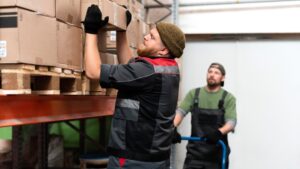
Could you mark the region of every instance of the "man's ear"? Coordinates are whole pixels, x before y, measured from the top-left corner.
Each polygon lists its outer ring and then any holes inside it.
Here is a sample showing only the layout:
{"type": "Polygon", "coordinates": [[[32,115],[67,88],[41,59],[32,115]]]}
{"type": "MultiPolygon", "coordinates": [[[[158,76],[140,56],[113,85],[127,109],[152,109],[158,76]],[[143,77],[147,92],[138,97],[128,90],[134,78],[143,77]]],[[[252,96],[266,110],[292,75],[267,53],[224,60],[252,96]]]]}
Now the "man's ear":
{"type": "Polygon", "coordinates": [[[221,81],[225,82],[223,81],[225,81],[225,76],[223,74],[221,81]]]}
{"type": "Polygon", "coordinates": [[[165,47],[163,49],[158,52],[158,54],[162,56],[167,55],[169,54],[169,50],[165,47]]]}

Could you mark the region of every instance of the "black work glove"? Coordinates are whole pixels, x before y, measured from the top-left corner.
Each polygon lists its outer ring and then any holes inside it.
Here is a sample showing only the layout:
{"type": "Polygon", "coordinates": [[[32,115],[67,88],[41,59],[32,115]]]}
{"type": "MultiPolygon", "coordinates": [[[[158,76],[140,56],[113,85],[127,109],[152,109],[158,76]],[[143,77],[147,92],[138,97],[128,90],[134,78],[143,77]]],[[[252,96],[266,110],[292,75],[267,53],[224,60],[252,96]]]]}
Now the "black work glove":
{"type": "Polygon", "coordinates": [[[177,131],[177,127],[174,128],[174,129],[172,141],[173,144],[180,143],[181,143],[181,136],[177,131]]]}
{"type": "Polygon", "coordinates": [[[98,6],[93,4],[89,7],[88,8],[86,13],[85,20],[81,23],[83,23],[84,27],[86,33],[97,34],[99,29],[107,25],[108,21],[109,21],[109,17],[108,16],[106,17],[102,20],[102,13],[99,8],[98,6]]]}
{"type": "Polygon", "coordinates": [[[126,10],[126,24],[127,28],[130,23],[132,19],[132,14],[131,13],[125,5],[122,5],[122,8],[123,6],[126,10]]]}
{"type": "Polygon", "coordinates": [[[223,135],[222,134],[218,129],[211,131],[206,133],[205,137],[207,138],[207,142],[214,144],[216,144],[218,141],[219,140],[221,139],[223,135]]]}
{"type": "Polygon", "coordinates": [[[132,19],[132,15],[129,10],[126,10],[126,20],[127,28],[130,23],[132,19]]]}

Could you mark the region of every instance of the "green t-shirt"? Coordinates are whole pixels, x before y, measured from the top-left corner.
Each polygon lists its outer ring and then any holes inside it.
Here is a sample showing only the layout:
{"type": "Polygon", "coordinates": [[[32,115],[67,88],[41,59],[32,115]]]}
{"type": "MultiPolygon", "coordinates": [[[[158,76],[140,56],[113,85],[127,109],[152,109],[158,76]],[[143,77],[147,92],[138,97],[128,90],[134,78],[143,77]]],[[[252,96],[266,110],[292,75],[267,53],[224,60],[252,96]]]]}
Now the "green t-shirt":
{"type": "MultiPolygon", "coordinates": [[[[200,91],[198,96],[199,98],[199,102],[198,104],[199,108],[210,109],[218,109],[218,105],[219,101],[222,97],[224,91],[225,90],[221,88],[219,91],[215,92],[208,92],[205,87],[202,87],[200,91]]],[[[234,96],[230,93],[228,92],[224,100],[225,115],[225,121],[232,121],[236,122],[236,100],[234,96]]],[[[179,107],[180,111],[184,116],[189,112],[190,112],[194,102],[195,90],[197,89],[193,89],[191,90],[190,90],[181,103],[179,107]]]]}

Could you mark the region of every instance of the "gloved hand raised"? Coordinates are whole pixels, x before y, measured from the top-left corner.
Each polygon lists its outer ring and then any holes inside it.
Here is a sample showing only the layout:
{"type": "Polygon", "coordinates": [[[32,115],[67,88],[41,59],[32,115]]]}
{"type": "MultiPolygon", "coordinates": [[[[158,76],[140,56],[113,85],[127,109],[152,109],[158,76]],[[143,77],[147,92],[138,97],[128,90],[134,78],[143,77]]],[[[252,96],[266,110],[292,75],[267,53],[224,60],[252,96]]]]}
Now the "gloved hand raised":
{"type": "Polygon", "coordinates": [[[177,131],[177,127],[175,127],[173,134],[172,142],[173,144],[180,143],[181,143],[181,136],[177,131]]]}
{"type": "Polygon", "coordinates": [[[222,134],[217,128],[216,130],[212,130],[212,131],[206,133],[205,136],[207,138],[207,142],[214,144],[216,144],[218,141],[219,140],[221,139],[223,135],[222,134]]]}
{"type": "Polygon", "coordinates": [[[123,6],[126,10],[126,24],[127,28],[130,23],[132,19],[132,14],[131,13],[125,5],[122,5],[122,8],[123,6]]]}
{"type": "Polygon", "coordinates": [[[126,20],[127,28],[130,23],[132,19],[132,15],[129,10],[126,10],[126,20]]]}
{"type": "Polygon", "coordinates": [[[98,6],[93,4],[89,7],[88,8],[86,14],[85,20],[82,22],[84,26],[85,31],[86,33],[97,34],[100,28],[101,28],[107,25],[108,21],[109,21],[109,17],[108,16],[106,17],[102,20],[102,13],[99,8],[98,6]]]}

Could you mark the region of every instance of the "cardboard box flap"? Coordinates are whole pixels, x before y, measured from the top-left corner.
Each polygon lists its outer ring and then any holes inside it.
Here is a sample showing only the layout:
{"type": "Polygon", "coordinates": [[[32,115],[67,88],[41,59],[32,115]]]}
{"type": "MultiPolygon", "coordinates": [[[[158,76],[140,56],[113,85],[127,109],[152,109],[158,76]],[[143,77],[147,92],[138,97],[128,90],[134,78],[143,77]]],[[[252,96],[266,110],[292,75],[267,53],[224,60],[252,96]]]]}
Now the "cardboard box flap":
{"type": "Polygon", "coordinates": [[[36,8],[35,9],[35,5],[37,1],[38,0],[0,0],[0,7],[16,7],[16,6],[25,8],[31,10],[35,10],[36,8]]]}
{"type": "Polygon", "coordinates": [[[44,15],[50,16],[53,17],[55,16],[55,0],[0,0],[0,7],[20,7],[33,11],[35,11],[44,15]]]}
{"type": "Polygon", "coordinates": [[[19,30],[20,42],[22,44],[20,47],[20,52],[23,53],[22,58],[26,61],[32,60],[32,58],[36,58],[35,59],[36,64],[45,65],[54,65],[56,62],[57,51],[56,42],[56,22],[55,18],[45,17],[47,16],[37,15],[36,13],[30,12],[19,8],[20,17],[21,16],[18,23],[20,28],[19,30]]]}

